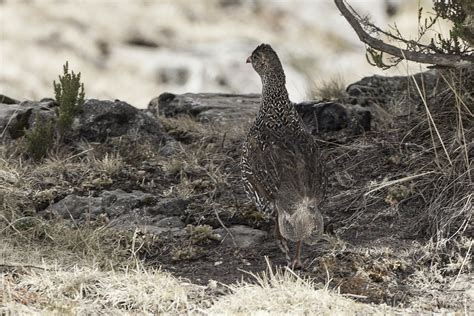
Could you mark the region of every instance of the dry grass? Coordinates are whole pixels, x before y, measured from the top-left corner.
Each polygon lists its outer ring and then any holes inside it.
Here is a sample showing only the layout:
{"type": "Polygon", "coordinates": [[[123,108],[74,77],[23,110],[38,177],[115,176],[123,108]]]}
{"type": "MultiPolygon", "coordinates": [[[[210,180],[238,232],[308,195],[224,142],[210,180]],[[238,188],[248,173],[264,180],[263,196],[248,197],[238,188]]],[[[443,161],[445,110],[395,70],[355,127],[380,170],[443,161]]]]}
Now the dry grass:
{"type": "Polygon", "coordinates": [[[337,145],[328,151],[334,167],[343,164],[348,167],[336,171],[336,180],[339,184],[351,188],[331,199],[330,203],[344,203],[347,209],[357,209],[347,221],[353,223],[355,219],[368,220],[361,215],[375,204],[382,205],[384,201],[398,212],[398,208],[409,203],[419,208],[411,223],[411,230],[425,237],[432,237],[439,240],[455,238],[467,230],[472,229],[472,204],[474,185],[472,180],[474,137],[474,117],[469,109],[474,93],[474,88],[469,78],[474,77],[472,70],[461,76],[449,72],[441,74],[448,84],[440,84],[438,93],[429,98],[425,97],[424,88],[414,81],[424,106],[424,112],[410,117],[395,117],[397,127],[390,130],[372,134],[370,139],[356,139],[349,145],[337,145]],[[358,169],[365,166],[372,166],[370,173],[381,177],[367,182],[356,181],[371,168],[365,168],[361,174],[358,169]],[[396,175],[393,171],[393,166],[397,166],[396,175]],[[459,81],[464,82],[461,90],[459,81]],[[350,157],[351,163],[347,163],[350,157]]]}
{"type": "Polygon", "coordinates": [[[310,314],[327,315],[364,315],[378,313],[389,313],[391,309],[383,306],[379,307],[374,307],[364,304],[356,303],[352,300],[331,292],[326,288],[317,287],[310,279],[303,279],[289,269],[272,271],[270,264],[268,271],[257,275],[253,275],[255,282],[243,282],[229,286],[231,294],[220,297],[208,311],[212,314],[219,314],[223,313],[235,315],[287,315],[291,314],[296,315],[306,315],[310,314]]]}
{"type": "Polygon", "coordinates": [[[18,276],[10,275],[3,276],[3,303],[10,305],[4,310],[23,313],[25,309],[30,313],[41,311],[47,311],[60,314],[95,314],[99,313],[116,314],[129,314],[140,313],[153,314],[166,313],[179,314],[185,312],[191,313],[197,309],[197,305],[203,296],[203,288],[175,278],[167,273],[157,270],[140,268],[116,271],[112,270],[104,271],[94,267],[74,267],[66,270],[60,267],[51,267],[45,270],[35,269],[18,276]]]}
{"type": "Polygon", "coordinates": [[[345,90],[346,86],[344,79],[340,76],[337,76],[327,80],[322,80],[319,82],[314,84],[309,94],[310,99],[335,100],[343,100],[347,95],[345,90]]]}
{"type": "Polygon", "coordinates": [[[207,315],[278,314],[294,314],[299,315],[316,312],[325,315],[337,313],[344,315],[357,315],[379,313],[390,313],[391,309],[387,307],[377,307],[359,303],[327,290],[307,279],[302,279],[290,270],[280,271],[270,271],[254,276],[255,282],[244,282],[226,288],[212,281],[208,286],[198,286],[181,279],[177,279],[163,271],[140,267],[133,269],[103,271],[96,267],[76,266],[66,269],[59,266],[50,266],[43,264],[36,268],[30,268],[20,273],[9,273],[2,275],[0,311],[15,314],[33,314],[46,312],[50,314],[93,314],[102,313],[119,315],[144,314],[203,314],[207,315]],[[217,288],[228,293],[216,299],[213,293],[217,288]]]}
{"type": "Polygon", "coordinates": [[[161,118],[165,129],[172,135],[182,142],[173,155],[159,161],[163,170],[168,176],[177,180],[175,184],[166,189],[165,194],[186,199],[192,199],[198,203],[203,212],[195,215],[204,218],[214,217],[214,209],[224,210],[230,217],[235,210],[232,206],[240,204],[239,197],[243,197],[244,193],[240,178],[240,170],[238,166],[240,162],[240,146],[247,132],[248,124],[240,122],[206,123],[201,123],[190,117],[184,116],[177,118],[161,118]]]}

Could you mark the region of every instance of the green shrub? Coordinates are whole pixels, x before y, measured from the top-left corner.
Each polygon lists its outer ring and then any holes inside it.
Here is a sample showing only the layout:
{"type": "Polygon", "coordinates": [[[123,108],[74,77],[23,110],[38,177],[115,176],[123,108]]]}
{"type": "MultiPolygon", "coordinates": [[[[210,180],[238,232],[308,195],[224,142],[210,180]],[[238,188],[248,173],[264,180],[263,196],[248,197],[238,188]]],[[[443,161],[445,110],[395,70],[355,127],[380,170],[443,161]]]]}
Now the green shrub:
{"type": "Polygon", "coordinates": [[[48,151],[52,146],[54,142],[54,126],[52,120],[42,121],[38,113],[35,118],[35,125],[32,129],[25,131],[26,146],[26,150],[29,156],[38,161],[45,157],[48,151]]]}
{"type": "Polygon", "coordinates": [[[81,73],[75,74],[73,70],[69,74],[68,63],[67,61],[63,67],[64,71],[64,75],[59,77],[59,83],[53,82],[55,93],[55,98],[59,105],[58,114],[58,126],[61,137],[71,128],[74,118],[81,110],[85,97],[84,88],[84,84],[80,82],[81,73]]]}

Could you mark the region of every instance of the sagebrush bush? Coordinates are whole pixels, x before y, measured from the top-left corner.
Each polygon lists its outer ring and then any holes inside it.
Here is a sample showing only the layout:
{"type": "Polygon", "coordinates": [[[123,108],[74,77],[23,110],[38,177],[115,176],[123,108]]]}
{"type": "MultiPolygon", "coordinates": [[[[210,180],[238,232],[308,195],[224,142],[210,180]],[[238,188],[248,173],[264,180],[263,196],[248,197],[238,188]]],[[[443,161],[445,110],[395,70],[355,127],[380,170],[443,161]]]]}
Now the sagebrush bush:
{"type": "Polygon", "coordinates": [[[72,70],[70,74],[67,61],[63,67],[64,75],[59,77],[59,83],[53,82],[55,93],[55,98],[59,105],[58,114],[58,126],[60,135],[64,135],[71,127],[75,117],[81,110],[85,97],[84,88],[84,84],[80,82],[81,77],[81,73],[76,74],[72,70]]]}

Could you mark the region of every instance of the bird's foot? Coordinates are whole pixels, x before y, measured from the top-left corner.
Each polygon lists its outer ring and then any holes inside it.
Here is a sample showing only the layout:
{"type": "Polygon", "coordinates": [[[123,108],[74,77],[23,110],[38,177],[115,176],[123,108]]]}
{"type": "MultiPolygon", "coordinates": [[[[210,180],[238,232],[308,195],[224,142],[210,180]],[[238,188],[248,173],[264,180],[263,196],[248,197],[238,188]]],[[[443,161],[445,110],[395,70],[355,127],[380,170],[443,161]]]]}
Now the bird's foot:
{"type": "Polygon", "coordinates": [[[296,258],[289,262],[289,268],[291,268],[293,270],[304,270],[304,268],[306,265],[308,260],[306,260],[303,262],[298,258],[297,260],[296,258]]]}
{"type": "MultiPolygon", "coordinates": [[[[301,250],[302,242],[301,240],[296,242],[296,250],[295,255],[291,263],[291,267],[293,270],[298,269],[303,270],[304,265],[305,264],[301,262],[301,250]]],[[[306,261],[305,263],[307,263],[306,261]]]]}

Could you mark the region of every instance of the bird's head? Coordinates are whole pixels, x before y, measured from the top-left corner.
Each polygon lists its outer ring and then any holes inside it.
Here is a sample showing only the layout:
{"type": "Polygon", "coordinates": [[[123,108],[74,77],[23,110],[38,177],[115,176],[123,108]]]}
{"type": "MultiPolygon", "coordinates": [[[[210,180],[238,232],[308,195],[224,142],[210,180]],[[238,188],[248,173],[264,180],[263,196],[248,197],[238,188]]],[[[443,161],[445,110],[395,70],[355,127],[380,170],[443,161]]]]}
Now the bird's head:
{"type": "Polygon", "coordinates": [[[251,63],[256,72],[262,77],[273,74],[284,75],[282,66],[277,54],[270,45],[266,44],[259,44],[252,53],[247,59],[246,63],[251,63]]]}

